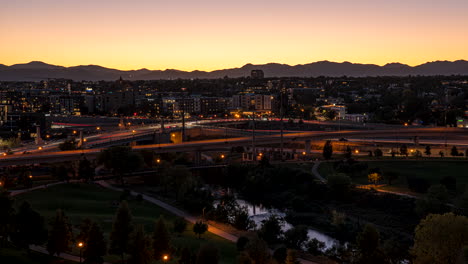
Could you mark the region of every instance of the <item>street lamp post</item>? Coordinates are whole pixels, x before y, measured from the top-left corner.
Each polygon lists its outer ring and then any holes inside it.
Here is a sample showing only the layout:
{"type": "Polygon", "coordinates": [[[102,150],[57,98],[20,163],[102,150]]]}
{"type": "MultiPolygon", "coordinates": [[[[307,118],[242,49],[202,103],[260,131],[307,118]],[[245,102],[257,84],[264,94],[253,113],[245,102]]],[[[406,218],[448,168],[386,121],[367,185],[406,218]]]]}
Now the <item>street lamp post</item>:
{"type": "Polygon", "coordinates": [[[84,244],[83,242],[79,242],[78,245],[79,250],[80,248],[79,257],[79,263],[82,263],[82,249],[84,245],[84,244]]]}

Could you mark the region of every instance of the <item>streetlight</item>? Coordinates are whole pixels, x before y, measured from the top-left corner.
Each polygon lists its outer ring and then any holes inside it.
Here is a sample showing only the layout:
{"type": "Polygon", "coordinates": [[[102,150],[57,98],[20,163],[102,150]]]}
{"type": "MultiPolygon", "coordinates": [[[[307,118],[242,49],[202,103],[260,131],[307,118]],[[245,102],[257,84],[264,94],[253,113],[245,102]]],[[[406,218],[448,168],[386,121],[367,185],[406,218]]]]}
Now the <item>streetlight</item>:
{"type": "Polygon", "coordinates": [[[164,262],[167,262],[169,259],[169,255],[165,254],[164,254],[162,258],[164,262]]]}
{"type": "Polygon", "coordinates": [[[224,159],[226,157],[224,156],[226,155],[222,154],[220,155],[221,159],[224,159]]]}
{"type": "Polygon", "coordinates": [[[80,256],[79,254],[80,259],[79,263],[82,263],[82,249],[84,245],[84,244],[83,242],[79,242],[77,245],[80,250],[80,256]]]}
{"type": "Polygon", "coordinates": [[[44,147],[40,146],[39,145],[38,150],[42,150],[43,148],[44,147]]]}

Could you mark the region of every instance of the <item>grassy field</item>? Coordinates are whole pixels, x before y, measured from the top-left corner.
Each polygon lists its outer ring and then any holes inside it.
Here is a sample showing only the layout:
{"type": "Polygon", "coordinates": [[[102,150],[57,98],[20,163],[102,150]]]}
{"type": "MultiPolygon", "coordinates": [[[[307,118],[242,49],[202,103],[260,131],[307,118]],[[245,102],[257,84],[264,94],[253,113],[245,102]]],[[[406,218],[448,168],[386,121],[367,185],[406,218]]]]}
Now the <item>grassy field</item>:
{"type": "MultiPolygon", "coordinates": [[[[407,186],[406,178],[413,176],[425,178],[429,180],[433,184],[438,184],[443,177],[448,176],[452,176],[456,178],[458,187],[462,189],[468,184],[468,162],[459,160],[446,160],[442,161],[438,160],[385,160],[381,161],[366,161],[369,168],[380,168],[382,172],[392,171],[398,173],[398,179],[393,182],[394,187],[406,188],[407,186]]],[[[331,163],[322,163],[319,168],[319,173],[324,177],[335,172],[331,163]]],[[[363,173],[361,177],[354,178],[353,181],[358,184],[368,184],[366,173],[363,173]]]]}
{"type": "Polygon", "coordinates": [[[12,248],[0,248],[0,263],[11,264],[71,264],[75,264],[76,262],[64,260],[44,254],[32,251],[28,254],[25,250],[21,250],[12,248]]]}
{"type": "MultiPolygon", "coordinates": [[[[118,201],[121,193],[109,190],[96,185],[78,184],[68,184],[64,185],[55,186],[45,189],[26,193],[15,197],[17,207],[23,201],[28,201],[34,209],[38,211],[48,219],[55,215],[56,209],[62,209],[66,214],[74,226],[78,226],[84,218],[89,218],[99,223],[106,234],[107,238],[112,226],[112,222],[116,209],[112,202],[118,201]]],[[[187,246],[196,252],[203,243],[212,242],[219,248],[221,256],[221,263],[235,263],[235,259],[237,254],[235,244],[210,233],[203,235],[202,239],[198,239],[192,231],[192,225],[189,224],[186,231],[179,237],[173,236],[172,242],[175,247],[187,246]]],[[[167,222],[169,229],[172,230],[172,221],[176,217],[158,206],[142,201],[137,201],[133,199],[129,199],[129,206],[132,212],[135,224],[143,224],[148,233],[152,232],[155,220],[162,215],[167,222]]],[[[118,258],[111,256],[106,258],[106,261],[113,261],[118,258]]]]}

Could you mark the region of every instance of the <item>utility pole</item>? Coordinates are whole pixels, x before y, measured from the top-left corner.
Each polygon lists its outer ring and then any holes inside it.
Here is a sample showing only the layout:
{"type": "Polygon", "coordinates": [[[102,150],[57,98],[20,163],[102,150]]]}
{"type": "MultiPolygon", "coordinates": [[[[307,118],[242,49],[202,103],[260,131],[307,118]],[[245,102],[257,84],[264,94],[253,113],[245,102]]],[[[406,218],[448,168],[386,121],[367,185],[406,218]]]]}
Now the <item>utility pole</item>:
{"type": "Polygon", "coordinates": [[[252,119],[252,158],[255,162],[256,158],[255,141],[255,112],[253,112],[252,119]]]}
{"type": "Polygon", "coordinates": [[[283,138],[283,134],[284,130],[283,125],[283,119],[284,115],[283,106],[283,92],[281,88],[280,93],[280,158],[282,162],[283,160],[283,149],[284,145],[283,138]]]}

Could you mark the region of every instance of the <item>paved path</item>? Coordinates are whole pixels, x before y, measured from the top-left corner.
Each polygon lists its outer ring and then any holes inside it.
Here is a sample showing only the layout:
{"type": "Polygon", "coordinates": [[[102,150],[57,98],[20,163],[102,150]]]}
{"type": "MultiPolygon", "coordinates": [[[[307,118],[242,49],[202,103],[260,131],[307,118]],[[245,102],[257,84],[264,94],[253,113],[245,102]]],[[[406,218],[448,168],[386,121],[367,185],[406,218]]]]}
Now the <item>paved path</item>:
{"type": "MultiPolygon", "coordinates": [[[[140,194],[143,198],[143,199],[160,207],[165,209],[173,214],[182,217],[188,221],[194,223],[199,220],[199,219],[181,210],[162,201],[149,196],[144,194],[133,191],[130,193],[135,196],[140,194]]],[[[237,237],[220,229],[210,225],[208,225],[208,231],[226,239],[233,242],[237,242],[237,237]]],[[[96,183],[102,186],[102,187],[117,191],[123,191],[123,189],[115,187],[104,181],[96,181],[96,183]]]]}
{"type": "MultiPolygon", "coordinates": [[[[138,192],[132,191],[131,190],[131,194],[135,196],[137,195],[141,195],[143,199],[158,206],[163,208],[172,213],[183,218],[192,223],[194,223],[199,219],[181,210],[162,201],[138,192]]],[[[238,241],[238,237],[222,230],[211,225],[208,225],[208,231],[234,243],[238,241]]],[[[115,187],[104,181],[96,181],[96,183],[102,186],[102,187],[117,191],[123,191],[123,189],[115,187]]],[[[319,264],[317,263],[306,260],[300,259],[300,263],[305,264],[319,264]]]]}
{"type": "Polygon", "coordinates": [[[311,171],[314,176],[318,179],[324,183],[326,183],[326,180],[322,177],[318,171],[318,169],[320,165],[322,162],[323,161],[318,161],[318,160],[316,161],[315,161],[311,171]]]}

